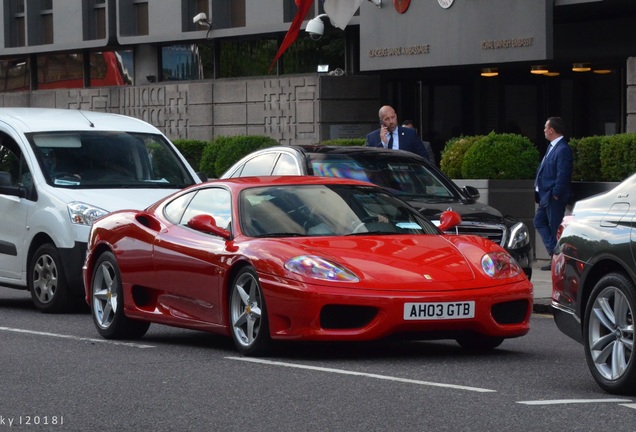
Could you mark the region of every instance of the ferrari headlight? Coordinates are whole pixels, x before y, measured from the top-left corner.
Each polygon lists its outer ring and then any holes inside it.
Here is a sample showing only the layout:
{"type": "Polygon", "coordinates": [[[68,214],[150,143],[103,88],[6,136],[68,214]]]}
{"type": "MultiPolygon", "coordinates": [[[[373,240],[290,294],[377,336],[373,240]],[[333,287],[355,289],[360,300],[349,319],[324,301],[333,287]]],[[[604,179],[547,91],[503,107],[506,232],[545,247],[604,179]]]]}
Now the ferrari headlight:
{"type": "Polygon", "coordinates": [[[82,202],[72,202],[67,205],[70,219],[73,224],[86,225],[91,226],[94,221],[107,214],[108,214],[108,211],[82,202]]]}
{"type": "Polygon", "coordinates": [[[510,228],[509,232],[510,232],[509,238],[507,242],[507,249],[516,249],[522,247],[526,245],[530,242],[530,237],[529,232],[525,224],[521,222],[518,222],[510,228]]]}
{"type": "Polygon", "coordinates": [[[522,270],[516,261],[509,254],[502,252],[490,252],[482,257],[481,263],[484,271],[487,275],[495,279],[500,279],[514,277],[520,274],[522,270]]]}
{"type": "Polygon", "coordinates": [[[344,267],[332,262],[316,256],[303,255],[288,260],[285,264],[285,268],[290,271],[300,275],[316,279],[341,282],[358,282],[359,278],[349,270],[344,267]]]}

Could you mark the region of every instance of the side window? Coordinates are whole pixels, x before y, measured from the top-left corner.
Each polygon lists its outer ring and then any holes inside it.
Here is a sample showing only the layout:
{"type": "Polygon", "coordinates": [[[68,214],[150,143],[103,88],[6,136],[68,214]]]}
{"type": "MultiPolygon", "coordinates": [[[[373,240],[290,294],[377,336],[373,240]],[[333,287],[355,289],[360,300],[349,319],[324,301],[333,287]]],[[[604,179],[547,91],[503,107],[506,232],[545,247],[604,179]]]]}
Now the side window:
{"type": "Polygon", "coordinates": [[[165,206],[164,210],[164,214],[167,219],[174,224],[178,224],[182,218],[183,214],[189,203],[195,195],[195,191],[181,196],[175,199],[165,206]]]}
{"type": "Polygon", "coordinates": [[[229,230],[231,219],[231,196],[228,190],[218,188],[210,188],[199,190],[190,202],[181,219],[180,224],[184,225],[193,217],[199,214],[209,214],[215,219],[218,226],[229,230]]]}
{"type": "Polygon", "coordinates": [[[253,158],[246,162],[243,169],[241,173],[241,177],[252,176],[265,176],[271,174],[272,166],[277,155],[276,153],[267,153],[253,158]]]}
{"type": "Polygon", "coordinates": [[[300,173],[295,160],[290,154],[282,153],[275,166],[272,175],[299,175],[300,173]]]}
{"type": "Polygon", "coordinates": [[[0,134],[0,172],[4,172],[9,174],[10,186],[22,186],[26,189],[27,199],[33,196],[32,185],[33,187],[32,175],[26,163],[18,146],[11,138],[4,134],[0,134]]]}

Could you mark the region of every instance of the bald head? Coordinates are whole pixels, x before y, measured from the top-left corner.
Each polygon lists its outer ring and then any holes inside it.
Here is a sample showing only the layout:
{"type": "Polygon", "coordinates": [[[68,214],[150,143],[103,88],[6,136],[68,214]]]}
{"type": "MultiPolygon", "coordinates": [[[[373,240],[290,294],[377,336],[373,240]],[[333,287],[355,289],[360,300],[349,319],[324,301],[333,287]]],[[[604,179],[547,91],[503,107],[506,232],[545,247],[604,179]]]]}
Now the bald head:
{"type": "Polygon", "coordinates": [[[382,125],[387,128],[388,131],[392,132],[398,125],[397,115],[395,111],[391,106],[385,105],[380,108],[379,113],[379,118],[382,125]]]}

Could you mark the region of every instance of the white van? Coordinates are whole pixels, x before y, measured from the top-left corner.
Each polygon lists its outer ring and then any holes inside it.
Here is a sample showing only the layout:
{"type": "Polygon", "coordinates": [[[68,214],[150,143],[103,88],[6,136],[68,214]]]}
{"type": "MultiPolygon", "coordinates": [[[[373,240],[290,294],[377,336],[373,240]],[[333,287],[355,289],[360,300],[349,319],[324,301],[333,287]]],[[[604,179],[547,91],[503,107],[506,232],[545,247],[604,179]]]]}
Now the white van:
{"type": "Polygon", "coordinates": [[[77,304],[83,293],[81,273],[90,226],[99,217],[118,209],[143,209],[166,195],[201,180],[171,142],[156,128],[138,119],[119,115],[75,110],[28,108],[0,108],[0,286],[29,290],[37,308],[45,312],[59,312],[67,310],[77,304]]]}

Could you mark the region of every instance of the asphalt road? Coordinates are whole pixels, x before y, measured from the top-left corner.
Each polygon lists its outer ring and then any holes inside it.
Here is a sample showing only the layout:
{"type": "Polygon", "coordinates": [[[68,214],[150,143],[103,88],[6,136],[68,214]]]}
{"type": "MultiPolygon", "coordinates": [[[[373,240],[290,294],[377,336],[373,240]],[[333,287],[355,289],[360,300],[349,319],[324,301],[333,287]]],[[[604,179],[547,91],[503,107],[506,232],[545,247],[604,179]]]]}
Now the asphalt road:
{"type": "Polygon", "coordinates": [[[257,359],[241,357],[228,339],[199,332],[153,325],[145,338],[135,342],[109,342],[98,337],[89,314],[43,315],[32,308],[27,293],[0,288],[0,430],[90,431],[322,431],[579,431],[588,430],[635,431],[636,398],[615,397],[599,390],[587,370],[582,347],[559,333],[549,315],[533,315],[531,333],[521,338],[505,341],[499,349],[483,355],[465,353],[454,341],[416,342],[384,342],[357,344],[287,344],[275,356],[257,359]]]}

